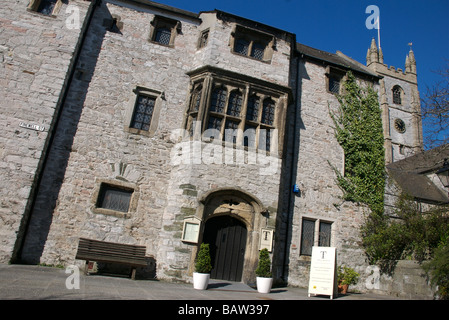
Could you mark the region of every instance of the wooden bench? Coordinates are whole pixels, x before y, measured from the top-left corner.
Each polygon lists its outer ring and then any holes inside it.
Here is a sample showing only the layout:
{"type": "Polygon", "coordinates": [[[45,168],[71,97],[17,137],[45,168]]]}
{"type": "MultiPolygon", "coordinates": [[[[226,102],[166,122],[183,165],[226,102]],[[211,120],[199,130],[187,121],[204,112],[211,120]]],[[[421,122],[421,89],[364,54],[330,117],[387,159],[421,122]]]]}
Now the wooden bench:
{"type": "Polygon", "coordinates": [[[86,263],[84,273],[88,275],[88,267],[89,261],[112,263],[116,263],[131,266],[131,277],[134,281],[135,279],[136,268],[147,266],[146,253],[146,247],[144,246],[124,244],[101,241],[89,239],[80,238],[79,241],[77,253],[75,259],[86,260],[86,263]]]}

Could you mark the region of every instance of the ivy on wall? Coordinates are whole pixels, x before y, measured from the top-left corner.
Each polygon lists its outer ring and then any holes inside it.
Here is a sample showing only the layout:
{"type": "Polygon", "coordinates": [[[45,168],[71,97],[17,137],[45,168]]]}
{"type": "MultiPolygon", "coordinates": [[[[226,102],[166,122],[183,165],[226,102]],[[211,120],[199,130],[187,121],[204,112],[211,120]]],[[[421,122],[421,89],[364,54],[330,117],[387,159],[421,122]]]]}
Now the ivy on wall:
{"type": "Polygon", "coordinates": [[[337,112],[330,112],[335,126],[335,133],[337,140],[343,149],[345,157],[345,169],[343,174],[336,170],[338,184],[344,193],[344,200],[366,204],[371,209],[371,215],[383,216],[385,177],[385,158],[383,128],[380,108],[377,93],[372,86],[361,87],[352,73],[348,72],[347,78],[343,85],[343,94],[337,96],[339,107],[337,112]]]}
{"type": "Polygon", "coordinates": [[[377,93],[372,86],[360,86],[352,73],[348,72],[346,80],[343,85],[343,94],[337,96],[339,103],[339,107],[336,112],[330,112],[335,128],[335,135],[344,152],[345,158],[345,167],[344,174],[334,168],[337,176],[337,182],[344,194],[342,199],[367,205],[370,211],[360,229],[363,246],[369,262],[373,264],[390,258],[385,256],[385,251],[381,247],[390,243],[382,243],[387,237],[380,236],[388,224],[388,220],[384,215],[384,198],[386,174],[385,169],[385,156],[382,117],[377,93]]]}

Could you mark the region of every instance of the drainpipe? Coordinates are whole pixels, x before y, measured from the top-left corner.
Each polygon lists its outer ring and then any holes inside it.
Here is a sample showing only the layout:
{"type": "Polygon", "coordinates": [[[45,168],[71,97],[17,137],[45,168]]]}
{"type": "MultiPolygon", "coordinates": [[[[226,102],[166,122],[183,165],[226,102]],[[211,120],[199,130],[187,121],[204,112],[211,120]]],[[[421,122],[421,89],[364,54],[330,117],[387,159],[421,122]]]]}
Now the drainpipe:
{"type": "MultiPolygon", "coordinates": [[[[299,57],[296,59],[297,63],[296,70],[297,68],[296,81],[296,96],[294,108],[294,126],[293,133],[292,137],[293,149],[291,157],[291,164],[289,181],[288,188],[288,195],[287,218],[286,225],[285,242],[283,262],[282,270],[282,274],[281,278],[287,283],[287,269],[288,267],[287,262],[289,251],[289,231],[290,227],[289,223],[290,219],[293,215],[294,207],[292,204],[294,197],[292,189],[293,185],[293,177],[295,174],[295,169],[297,165],[297,154],[300,149],[296,150],[296,141],[296,134],[298,126],[298,108],[300,84],[300,73],[299,64],[300,59],[299,57]]],[[[294,42],[294,48],[296,48],[296,39],[294,42]]],[[[297,51],[293,48],[293,55],[297,51]]]]}
{"type": "Polygon", "coordinates": [[[46,164],[48,160],[49,152],[51,146],[53,142],[57,126],[60,120],[63,106],[64,106],[75,73],[76,67],[79,61],[82,49],[95,12],[96,7],[101,5],[101,0],[91,0],[91,4],[87,12],[87,16],[83,24],[73,58],[68,70],[68,75],[65,82],[56,108],[56,112],[52,123],[42,152],[43,156],[41,159],[36,172],[35,178],[28,202],[24,212],[22,223],[13,252],[11,263],[19,263],[25,239],[31,218],[31,213],[35,205],[38,191],[46,164]]]}

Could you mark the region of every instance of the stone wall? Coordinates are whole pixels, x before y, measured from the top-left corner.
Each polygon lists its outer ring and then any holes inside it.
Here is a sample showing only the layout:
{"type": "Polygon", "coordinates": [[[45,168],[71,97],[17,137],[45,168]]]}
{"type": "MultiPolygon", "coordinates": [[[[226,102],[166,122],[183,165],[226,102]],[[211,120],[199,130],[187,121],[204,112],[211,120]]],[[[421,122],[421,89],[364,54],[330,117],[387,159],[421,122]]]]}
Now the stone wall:
{"type": "Polygon", "coordinates": [[[299,124],[295,132],[290,128],[294,139],[298,139],[297,167],[293,174],[293,182],[299,186],[299,193],[295,194],[292,201],[293,214],[289,221],[288,266],[288,283],[295,286],[307,287],[309,279],[310,256],[300,254],[301,244],[302,220],[307,219],[315,221],[315,242],[319,236],[317,224],[321,221],[332,224],[331,235],[331,246],[337,247],[337,263],[349,266],[362,274],[367,265],[362,247],[359,229],[363,222],[368,209],[361,205],[345,202],[341,199],[342,193],[336,182],[336,176],[332,166],[343,173],[344,167],[344,156],[343,151],[336,140],[330,112],[334,112],[338,106],[338,102],[335,96],[327,91],[326,84],[326,66],[321,65],[305,59],[300,59],[298,68],[300,85],[299,86],[300,107],[297,120],[299,124]]]}
{"type": "Polygon", "coordinates": [[[430,284],[427,276],[419,263],[411,260],[401,260],[397,262],[393,275],[380,274],[378,266],[370,266],[366,268],[365,273],[367,277],[363,284],[368,292],[393,296],[403,299],[414,299],[425,300],[434,299],[435,289],[430,284]]]}
{"type": "MultiPolygon", "coordinates": [[[[231,52],[229,42],[233,24],[214,17],[212,13],[205,13],[205,26],[201,25],[199,19],[149,7],[119,6],[105,1],[96,9],[77,68],[77,76],[72,82],[43,180],[50,187],[39,195],[33,216],[36,222],[33,226],[38,230],[41,218],[52,213],[51,224],[45,237],[45,246],[38,261],[50,264],[83,263],[74,259],[79,236],[107,241],[146,245],[148,254],[155,257],[157,277],[161,279],[190,281],[197,245],[181,242],[183,220],[188,216],[196,216],[201,219],[206,219],[200,199],[206,195],[231,190],[233,194],[260,203],[258,211],[253,214],[258,222],[251,234],[246,261],[246,280],[250,279],[249,270],[253,270],[257,259],[260,227],[274,228],[277,211],[281,160],[277,154],[256,163],[214,162],[207,159],[212,149],[222,150],[223,154],[237,152],[234,146],[198,142],[198,155],[192,148],[192,156],[200,156],[200,162],[176,163],[176,153],[182,143],[196,143],[181,140],[177,132],[184,130],[185,115],[190,97],[190,77],[185,73],[213,63],[214,67],[237,71],[241,75],[265,80],[269,84],[288,86],[289,81],[290,38],[279,38],[271,63],[256,61],[231,52]],[[160,107],[154,132],[148,135],[135,134],[128,127],[136,98],[135,90],[139,86],[159,93],[158,102],[160,107]],[[133,211],[123,215],[101,213],[95,209],[99,189],[102,182],[126,186],[134,190],[133,197],[138,197],[133,211]],[[182,30],[176,35],[173,48],[148,41],[150,24],[155,14],[162,14],[180,20],[182,30]],[[197,47],[198,37],[205,27],[210,28],[209,44],[200,51],[197,47]],[[110,32],[105,26],[112,16],[119,17],[121,25],[119,32],[110,32]],[[263,170],[271,161],[275,164],[275,170],[267,175],[263,170]]],[[[250,152],[241,150],[247,157],[250,152]]]]}
{"type": "Polygon", "coordinates": [[[79,24],[75,26],[66,22],[75,13],[64,3],[55,16],[47,16],[27,9],[29,0],[20,0],[16,1],[3,1],[0,16],[1,31],[0,36],[0,95],[2,99],[0,103],[0,124],[3,129],[0,134],[0,173],[2,186],[0,190],[0,219],[2,227],[0,231],[0,262],[9,262],[20,248],[20,244],[26,225],[32,198],[50,136],[54,128],[55,120],[61,101],[82,28],[90,3],[79,0],[70,1],[71,5],[76,5],[78,9],[76,13],[79,24]]]}

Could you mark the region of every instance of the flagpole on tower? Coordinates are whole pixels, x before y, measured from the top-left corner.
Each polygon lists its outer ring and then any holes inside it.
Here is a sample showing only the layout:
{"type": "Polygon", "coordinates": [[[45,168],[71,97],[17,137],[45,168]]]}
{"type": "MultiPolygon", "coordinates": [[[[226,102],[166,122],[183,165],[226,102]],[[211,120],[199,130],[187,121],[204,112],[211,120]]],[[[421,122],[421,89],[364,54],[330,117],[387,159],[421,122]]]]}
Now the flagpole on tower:
{"type": "Polygon", "coordinates": [[[379,50],[381,47],[380,32],[380,15],[378,15],[377,18],[377,24],[378,36],[378,40],[379,50]]]}

